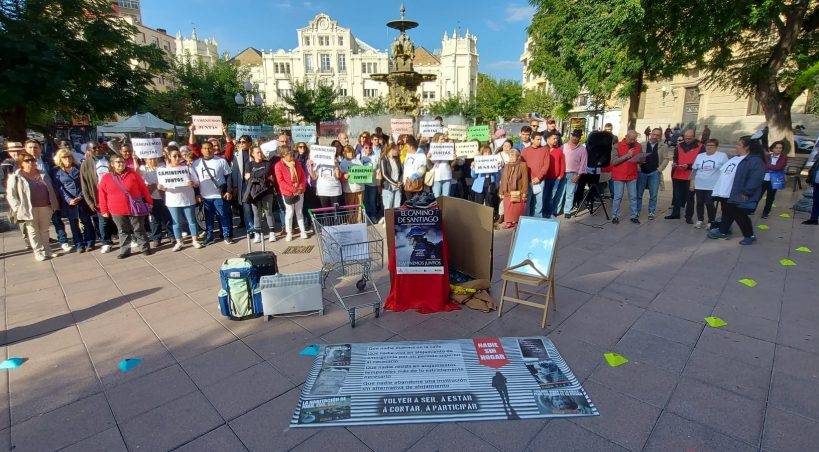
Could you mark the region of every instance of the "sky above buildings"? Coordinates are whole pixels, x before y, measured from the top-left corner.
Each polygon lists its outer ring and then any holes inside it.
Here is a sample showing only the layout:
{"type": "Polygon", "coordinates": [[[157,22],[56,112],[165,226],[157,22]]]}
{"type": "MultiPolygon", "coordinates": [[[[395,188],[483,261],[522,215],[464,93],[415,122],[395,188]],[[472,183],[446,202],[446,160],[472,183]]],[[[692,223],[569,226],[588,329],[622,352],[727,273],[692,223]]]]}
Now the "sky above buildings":
{"type": "MultiPolygon", "coordinates": [[[[248,47],[265,50],[282,48],[288,50],[297,46],[295,30],[305,26],[319,12],[327,13],[343,27],[351,29],[355,36],[380,50],[387,49],[396,32],[384,26],[388,21],[398,17],[401,1],[383,0],[351,0],[337,1],[315,0],[141,0],[143,23],[152,28],[164,28],[172,36],[178,31],[188,37],[194,24],[200,38],[216,37],[220,53],[227,51],[231,56],[248,47]]],[[[519,59],[526,37],[525,29],[530,23],[533,10],[525,0],[512,2],[481,0],[469,1],[409,0],[404,2],[407,11],[406,17],[420,23],[419,27],[409,32],[415,43],[432,51],[440,48],[442,35],[459,29],[461,34],[468,31],[478,36],[479,71],[496,77],[521,80],[521,66],[519,59]]]]}

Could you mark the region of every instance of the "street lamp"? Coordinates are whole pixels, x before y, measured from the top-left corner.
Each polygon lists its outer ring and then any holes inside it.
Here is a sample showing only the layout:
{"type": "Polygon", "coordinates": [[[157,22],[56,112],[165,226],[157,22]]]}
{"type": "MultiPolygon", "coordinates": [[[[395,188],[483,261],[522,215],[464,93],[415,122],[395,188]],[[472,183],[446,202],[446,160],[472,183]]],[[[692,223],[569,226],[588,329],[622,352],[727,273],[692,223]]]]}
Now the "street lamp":
{"type": "MultiPolygon", "coordinates": [[[[245,113],[254,107],[258,107],[262,106],[264,102],[259,93],[252,93],[255,87],[253,83],[249,81],[245,81],[243,84],[244,93],[236,93],[234,100],[237,105],[244,108],[245,113]]],[[[248,119],[243,115],[245,121],[248,119]]]]}

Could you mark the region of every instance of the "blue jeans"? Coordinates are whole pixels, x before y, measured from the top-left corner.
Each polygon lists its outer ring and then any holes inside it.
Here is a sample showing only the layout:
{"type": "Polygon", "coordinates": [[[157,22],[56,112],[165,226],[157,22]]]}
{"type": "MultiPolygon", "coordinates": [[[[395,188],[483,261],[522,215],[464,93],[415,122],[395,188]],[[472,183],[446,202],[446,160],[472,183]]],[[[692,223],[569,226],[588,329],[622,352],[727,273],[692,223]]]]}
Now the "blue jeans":
{"type": "MultiPolygon", "coordinates": [[[[567,172],[564,178],[564,190],[565,196],[563,200],[563,213],[566,214],[570,213],[573,207],[574,201],[574,197],[577,187],[577,183],[572,182],[572,178],[578,174],[573,172],[567,172]]],[[[556,214],[560,212],[556,212],[556,214]]]]}
{"type": "Polygon", "coordinates": [[[544,179],[543,195],[543,218],[550,218],[553,213],[553,199],[552,197],[553,189],[556,184],[556,179],[544,179]]]}
{"type": "Polygon", "coordinates": [[[59,210],[55,210],[52,215],[51,220],[56,232],[58,243],[63,244],[68,243],[68,240],[64,223],[63,223],[61,214],[59,210]]]}
{"type": "Polygon", "coordinates": [[[100,243],[103,245],[113,245],[112,237],[114,224],[112,219],[104,217],[103,215],[98,212],[96,215],[97,227],[97,231],[99,235],[100,239],[100,243]]]}
{"type": "MultiPolygon", "coordinates": [[[[527,196],[528,201],[527,212],[529,216],[539,217],[543,217],[544,205],[544,194],[545,190],[538,194],[536,196],[533,191],[533,186],[534,185],[530,184],[527,196]]],[[[545,181],[541,181],[539,186],[543,187],[545,185],[545,181]]]]}
{"type": "Polygon", "coordinates": [[[566,176],[560,179],[554,180],[553,187],[551,193],[551,215],[556,216],[560,214],[564,209],[564,194],[566,186],[566,176]]]}
{"type": "Polygon", "coordinates": [[[637,182],[637,207],[638,215],[642,208],[644,190],[648,187],[649,193],[648,214],[655,214],[656,209],[658,194],[660,184],[661,174],[655,170],[654,172],[646,173],[639,172],[637,182]]]}
{"type": "Polygon", "coordinates": [[[72,239],[76,248],[81,249],[91,248],[95,245],[96,235],[93,223],[91,218],[86,212],[85,214],[81,214],[76,218],[68,220],[72,236],[72,239]],[[82,224],[82,229],[79,225],[82,224]]]}
{"type": "Polygon", "coordinates": [[[449,196],[451,188],[452,180],[448,179],[449,180],[434,181],[432,187],[432,191],[436,198],[440,196],[449,196]]]}
{"type": "Polygon", "coordinates": [[[168,207],[172,221],[172,228],[175,239],[180,241],[182,238],[182,222],[183,218],[187,222],[190,234],[195,238],[198,234],[198,225],[195,217],[196,205],[190,205],[192,206],[178,207],[168,207]]]}
{"type": "Polygon", "coordinates": [[[638,200],[637,193],[637,180],[625,181],[613,181],[613,192],[612,215],[614,217],[619,218],[620,207],[623,196],[623,192],[627,187],[629,198],[629,203],[631,218],[637,218],[639,215],[639,211],[637,205],[638,200]]]}
{"type": "Polygon", "coordinates": [[[364,201],[365,211],[367,215],[372,221],[377,222],[380,218],[377,204],[378,190],[377,186],[373,185],[365,185],[364,190],[364,201]]]}
{"type": "Polygon", "coordinates": [[[400,187],[392,189],[393,188],[384,187],[382,190],[382,203],[384,209],[395,209],[400,207],[401,203],[401,197],[402,193],[400,187]]]}
{"type": "Polygon", "coordinates": [[[204,199],[204,211],[206,228],[206,241],[210,241],[214,240],[213,227],[213,222],[216,216],[218,215],[222,233],[223,239],[232,238],[232,216],[229,202],[221,198],[204,199]]]}

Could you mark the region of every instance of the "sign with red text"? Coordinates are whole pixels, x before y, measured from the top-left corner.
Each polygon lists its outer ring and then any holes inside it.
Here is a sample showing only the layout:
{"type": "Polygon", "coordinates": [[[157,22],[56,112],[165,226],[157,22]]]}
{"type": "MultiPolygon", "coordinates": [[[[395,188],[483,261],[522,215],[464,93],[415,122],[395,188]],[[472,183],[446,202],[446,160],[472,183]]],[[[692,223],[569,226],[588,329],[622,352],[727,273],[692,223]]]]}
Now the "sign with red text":
{"type": "Polygon", "coordinates": [[[215,116],[193,115],[191,117],[193,126],[195,127],[194,134],[199,136],[214,135],[219,136],[223,134],[223,125],[221,116],[215,116]]]}
{"type": "Polygon", "coordinates": [[[478,358],[479,364],[493,368],[500,368],[509,363],[508,358],[505,353],[502,345],[499,339],[495,338],[474,338],[473,340],[478,358]]]}

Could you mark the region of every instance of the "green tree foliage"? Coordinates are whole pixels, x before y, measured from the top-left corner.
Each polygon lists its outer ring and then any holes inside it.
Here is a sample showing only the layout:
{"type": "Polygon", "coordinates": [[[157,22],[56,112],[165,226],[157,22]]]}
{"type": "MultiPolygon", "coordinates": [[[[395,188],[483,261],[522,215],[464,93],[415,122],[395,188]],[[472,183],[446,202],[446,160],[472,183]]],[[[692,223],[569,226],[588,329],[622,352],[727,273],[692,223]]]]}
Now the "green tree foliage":
{"type": "Polygon", "coordinates": [[[337,104],[336,117],[341,118],[355,116],[362,114],[362,107],[359,106],[355,98],[348,96],[340,96],[337,104]]]}
{"type": "Polygon", "coordinates": [[[710,82],[744,95],[754,96],[762,105],[769,128],[769,141],[783,138],[793,141],[791,109],[796,98],[806,90],[816,86],[819,73],[819,2],[812,0],[692,0],[661,2],[669,5],[664,17],[671,23],[686,24],[676,28],[675,32],[660,36],[659,43],[664,51],[681,53],[698,68],[705,71],[710,82]]]}
{"type": "Polygon", "coordinates": [[[451,116],[460,115],[468,119],[474,119],[477,114],[476,102],[459,96],[452,96],[429,104],[426,108],[429,114],[437,116],[451,116]]]}
{"type": "Polygon", "coordinates": [[[368,99],[364,106],[361,109],[359,114],[367,116],[373,116],[387,114],[388,108],[386,98],[382,96],[379,96],[368,99]]]}
{"type": "Polygon", "coordinates": [[[495,121],[498,117],[507,118],[511,118],[520,114],[523,101],[523,90],[519,82],[510,80],[497,80],[485,74],[479,73],[477,81],[476,106],[477,104],[477,119],[482,122],[495,121]]]}
{"type": "Polygon", "coordinates": [[[556,108],[558,104],[554,96],[547,92],[538,90],[524,90],[521,106],[519,110],[521,115],[525,115],[531,113],[538,113],[543,117],[556,116],[556,108]]]}
{"type": "Polygon", "coordinates": [[[287,106],[287,111],[293,115],[302,119],[306,122],[315,124],[318,131],[321,121],[336,120],[342,111],[350,106],[333,86],[326,84],[313,84],[295,81],[291,86],[291,93],[282,99],[287,106]]]}
{"type": "Polygon", "coordinates": [[[24,139],[26,129],[34,118],[53,117],[56,112],[68,118],[73,114],[89,114],[96,118],[118,112],[129,111],[142,103],[155,74],[167,70],[168,64],[164,58],[164,52],[155,46],[135,44],[132,39],[137,30],[112,14],[112,2],[107,0],[10,0],[0,2],[0,117],[3,121],[6,135],[13,139],[24,139]]]}

